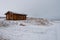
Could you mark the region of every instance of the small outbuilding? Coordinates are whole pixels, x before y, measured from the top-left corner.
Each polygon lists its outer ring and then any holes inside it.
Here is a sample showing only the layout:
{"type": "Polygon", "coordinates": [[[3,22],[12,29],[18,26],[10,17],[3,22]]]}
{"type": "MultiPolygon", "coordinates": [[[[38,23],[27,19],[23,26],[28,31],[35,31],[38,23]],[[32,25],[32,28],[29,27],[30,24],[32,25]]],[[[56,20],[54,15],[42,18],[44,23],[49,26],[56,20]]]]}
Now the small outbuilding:
{"type": "Polygon", "coordinates": [[[26,20],[26,16],[28,15],[24,14],[16,13],[9,11],[6,13],[5,12],[6,18],[6,20],[26,20]]]}

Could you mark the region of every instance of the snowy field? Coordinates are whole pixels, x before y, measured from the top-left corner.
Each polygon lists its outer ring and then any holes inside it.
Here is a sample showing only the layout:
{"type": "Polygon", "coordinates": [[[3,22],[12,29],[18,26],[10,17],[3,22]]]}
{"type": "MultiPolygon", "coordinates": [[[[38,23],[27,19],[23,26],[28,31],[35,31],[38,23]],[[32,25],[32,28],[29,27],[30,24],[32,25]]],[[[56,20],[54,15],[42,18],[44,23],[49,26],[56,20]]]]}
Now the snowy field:
{"type": "Polygon", "coordinates": [[[0,19],[0,40],[58,40],[59,36],[58,38],[58,32],[57,28],[58,26],[59,28],[60,24],[59,22],[51,22],[49,21],[48,23],[44,21],[44,23],[40,24],[42,23],[36,22],[34,21],[36,20],[29,20],[31,19],[27,20],[23,21],[25,20],[18,21],[20,20],[17,21],[16,19],[16,21],[10,20],[9,21],[4,19],[0,19]]]}

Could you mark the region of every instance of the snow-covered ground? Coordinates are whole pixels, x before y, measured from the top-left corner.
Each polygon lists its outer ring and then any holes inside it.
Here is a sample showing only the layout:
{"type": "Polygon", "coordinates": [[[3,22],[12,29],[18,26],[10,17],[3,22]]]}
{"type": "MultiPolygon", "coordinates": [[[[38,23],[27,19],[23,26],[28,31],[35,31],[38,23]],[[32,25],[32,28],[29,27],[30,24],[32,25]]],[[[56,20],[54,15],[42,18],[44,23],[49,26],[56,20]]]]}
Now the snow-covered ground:
{"type": "Polygon", "coordinates": [[[29,23],[25,21],[15,21],[11,20],[13,21],[9,20],[11,21],[5,20],[0,20],[0,24],[2,22],[3,25],[0,26],[0,39],[5,40],[56,40],[60,37],[58,37],[58,32],[57,27],[59,27],[60,25],[60,23],[56,22],[52,22],[52,24],[50,25],[37,25],[32,22],[33,23],[29,23]],[[7,25],[4,25],[5,24],[7,25]]]}

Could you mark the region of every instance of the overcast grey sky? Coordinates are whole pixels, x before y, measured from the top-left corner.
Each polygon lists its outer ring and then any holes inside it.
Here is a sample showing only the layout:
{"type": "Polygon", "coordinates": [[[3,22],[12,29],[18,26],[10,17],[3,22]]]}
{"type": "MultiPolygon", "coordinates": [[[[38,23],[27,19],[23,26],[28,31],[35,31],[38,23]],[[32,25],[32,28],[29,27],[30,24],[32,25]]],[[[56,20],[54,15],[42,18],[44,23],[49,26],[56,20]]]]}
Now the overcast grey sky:
{"type": "Polygon", "coordinates": [[[31,17],[41,17],[51,19],[60,19],[60,0],[0,0],[0,16],[4,16],[4,13],[8,11],[11,11],[19,13],[24,13],[31,17]]]}

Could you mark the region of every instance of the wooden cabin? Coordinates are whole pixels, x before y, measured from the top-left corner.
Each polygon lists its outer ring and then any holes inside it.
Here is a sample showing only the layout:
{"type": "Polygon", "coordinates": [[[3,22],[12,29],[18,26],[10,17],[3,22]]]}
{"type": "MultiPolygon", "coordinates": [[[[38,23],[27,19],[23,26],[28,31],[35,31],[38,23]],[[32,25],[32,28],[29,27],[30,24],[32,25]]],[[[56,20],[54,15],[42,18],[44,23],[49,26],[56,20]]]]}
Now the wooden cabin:
{"type": "Polygon", "coordinates": [[[6,17],[6,20],[26,20],[26,16],[28,15],[24,14],[14,13],[15,12],[7,11],[9,12],[5,13],[6,17]]]}

